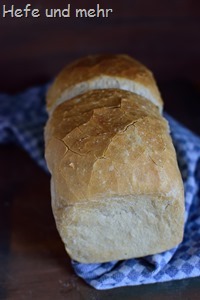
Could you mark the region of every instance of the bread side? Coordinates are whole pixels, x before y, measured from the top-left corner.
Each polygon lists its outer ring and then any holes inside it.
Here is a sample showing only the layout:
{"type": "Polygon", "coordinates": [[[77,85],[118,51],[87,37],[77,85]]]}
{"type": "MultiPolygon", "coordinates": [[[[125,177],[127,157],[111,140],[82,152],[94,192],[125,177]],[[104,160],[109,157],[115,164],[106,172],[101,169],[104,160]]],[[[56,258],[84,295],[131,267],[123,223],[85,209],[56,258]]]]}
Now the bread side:
{"type": "Polygon", "coordinates": [[[57,106],[50,118],[45,129],[46,150],[45,154],[48,165],[52,175],[52,205],[58,229],[67,250],[72,258],[81,262],[98,262],[142,256],[160,252],[173,247],[181,241],[183,233],[183,214],[184,210],[183,191],[183,186],[177,164],[175,151],[168,130],[167,122],[161,116],[156,106],[142,97],[126,91],[115,89],[95,90],[78,96],[57,106]]]}
{"type": "MultiPolygon", "coordinates": [[[[172,248],[182,241],[182,228],[183,224],[182,215],[182,208],[179,202],[175,199],[171,199],[167,197],[162,198],[156,195],[152,196],[148,195],[128,195],[117,197],[105,198],[87,203],[76,204],[72,206],[68,206],[61,210],[54,210],[59,231],[67,252],[75,260],[84,263],[106,262],[116,260],[135,258],[162,252],[172,248]]],[[[54,197],[53,191],[52,187],[52,197],[54,197]]]]}
{"type": "Polygon", "coordinates": [[[65,101],[90,90],[99,89],[106,89],[113,88],[125,90],[133,92],[144,97],[159,107],[161,112],[163,104],[152,73],[147,68],[137,61],[126,55],[97,55],[95,56],[91,56],[78,60],[73,63],[68,65],[57,77],[48,92],[47,99],[47,107],[50,113],[54,110],[55,107],[65,101]]]}

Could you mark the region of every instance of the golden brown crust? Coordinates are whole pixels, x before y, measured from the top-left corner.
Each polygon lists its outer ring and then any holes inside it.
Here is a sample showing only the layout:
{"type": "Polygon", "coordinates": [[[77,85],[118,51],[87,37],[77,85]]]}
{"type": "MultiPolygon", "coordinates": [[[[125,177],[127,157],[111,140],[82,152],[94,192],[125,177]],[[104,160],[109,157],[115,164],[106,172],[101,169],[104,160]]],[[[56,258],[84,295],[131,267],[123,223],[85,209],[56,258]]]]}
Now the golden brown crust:
{"type": "Polygon", "coordinates": [[[154,77],[150,70],[134,59],[126,55],[95,55],[93,56],[89,56],[78,60],[73,63],[66,66],[63,70],[56,78],[47,95],[47,107],[49,111],[54,107],[55,103],[60,100],[66,100],[69,94],[70,99],[80,93],[85,92],[91,89],[106,88],[118,88],[132,91],[137,93],[138,90],[145,96],[155,103],[162,110],[163,103],[156,85],[154,77]],[[73,92],[76,85],[78,91],[73,92]],[[98,84],[102,79],[102,83],[98,84]]]}
{"type": "Polygon", "coordinates": [[[152,103],[139,96],[129,92],[120,90],[95,90],[81,95],[58,106],[47,124],[46,135],[50,137],[51,147],[47,144],[47,162],[51,161],[49,167],[55,178],[60,182],[59,191],[61,198],[65,199],[63,205],[79,202],[85,202],[102,197],[109,197],[113,195],[147,194],[151,195],[156,194],[164,195],[168,193],[172,195],[179,184],[179,172],[177,166],[175,153],[169,135],[166,121],[162,118],[157,109],[152,103]],[[58,154],[61,147],[61,155],[58,154]],[[126,176],[122,176],[125,171],[126,176]]]}
{"type": "Polygon", "coordinates": [[[127,56],[116,55],[114,56],[96,56],[83,59],[67,67],[58,77],[48,93],[48,101],[50,116],[45,129],[45,155],[49,169],[52,175],[51,184],[52,206],[57,227],[67,251],[72,258],[83,263],[103,262],[113,260],[119,260],[148,255],[164,251],[173,247],[182,241],[183,234],[184,206],[183,185],[177,163],[175,151],[170,137],[167,122],[160,114],[162,103],[151,73],[143,66],[127,56]],[[87,80],[84,90],[76,84],[82,82],[87,80]],[[120,89],[110,88],[113,82],[119,84],[120,89]],[[123,90],[127,84],[131,92],[123,90]],[[131,80],[120,81],[120,76],[131,80]],[[108,86],[104,90],[105,81],[108,86]],[[73,93],[78,95],[72,98],[73,93]],[[71,100],[64,101],[66,97],[71,100]]]}

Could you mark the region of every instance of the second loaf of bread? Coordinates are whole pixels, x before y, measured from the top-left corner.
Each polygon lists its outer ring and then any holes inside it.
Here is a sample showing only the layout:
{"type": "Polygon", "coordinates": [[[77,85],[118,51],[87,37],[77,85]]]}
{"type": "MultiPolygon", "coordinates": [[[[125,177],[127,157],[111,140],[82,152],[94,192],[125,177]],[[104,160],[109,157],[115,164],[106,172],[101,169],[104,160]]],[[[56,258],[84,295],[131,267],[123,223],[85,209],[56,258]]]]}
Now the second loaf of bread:
{"type": "Polygon", "coordinates": [[[164,251],[177,245],[182,240],[184,207],[183,185],[177,163],[176,154],[169,133],[168,124],[161,115],[157,106],[149,100],[135,93],[119,89],[92,89],[54,107],[45,130],[45,156],[52,176],[51,183],[52,207],[58,230],[68,253],[75,260],[86,263],[111,261],[144,256],[164,251]]]}

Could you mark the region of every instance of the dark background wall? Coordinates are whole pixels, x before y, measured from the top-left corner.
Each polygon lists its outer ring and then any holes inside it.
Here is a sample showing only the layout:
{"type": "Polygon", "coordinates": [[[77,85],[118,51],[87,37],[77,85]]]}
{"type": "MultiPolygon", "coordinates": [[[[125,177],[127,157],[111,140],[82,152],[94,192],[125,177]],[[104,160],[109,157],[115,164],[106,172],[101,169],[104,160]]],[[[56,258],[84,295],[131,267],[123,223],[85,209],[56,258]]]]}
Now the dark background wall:
{"type": "MultiPolygon", "coordinates": [[[[56,75],[59,70],[68,62],[81,56],[96,53],[128,53],[147,65],[154,73],[165,101],[165,109],[196,132],[200,133],[200,123],[199,119],[200,105],[200,77],[199,73],[200,65],[200,2],[196,0],[151,0],[125,0],[117,1],[113,0],[83,1],[78,0],[68,1],[41,0],[31,1],[14,1],[6,0],[1,4],[5,4],[8,9],[14,3],[16,8],[24,8],[26,3],[31,3],[33,8],[39,8],[42,13],[45,8],[66,8],[69,2],[71,6],[71,13],[77,8],[95,8],[98,2],[102,8],[113,8],[113,13],[107,18],[75,18],[72,13],[70,18],[46,18],[42,16],[38,18],[22,18],[0,17],[0,92],[17,92],[30,86],[46,82],[56,75]]],[[[0,5],[1,14],[2,16],[2,5],[0,5]]]]}
{"type": "MultiPolygon", "coordinates": [[[[154,73],[165,102],[165,109],[171,114],[195,132],[200,134],[200,0],[192,0],[85,0],[2,0],[0,4],[0,92],[16,93],[32,86],[45,83],[52,79],[66,63],[81,56],[96,53],[128,53],[147,65],[154,73]],[[88,18],[52,19],[43,17],[37,18],[2,18],[2,4],[8,7],[13,4],[18,8],[23,8],[27,3],[31,3],[34,8],[39,8],[42,12],[46,8],[65,8],[67,4],[71,2],[72,10],[79,8],[96,8],[96,3],[105,8],[113,8],[113,14],[108,18],[88,18]]],[[[167,283],[126,288],[104,291],[95,291],[75,276],[56,229],[51,209],[50,200],[49,176],[22,150],[13,144],[0,145],[0,299],[99,299],[150,299],[155,300],[182,299],[199,299],[199,278],[167,283]]]]}

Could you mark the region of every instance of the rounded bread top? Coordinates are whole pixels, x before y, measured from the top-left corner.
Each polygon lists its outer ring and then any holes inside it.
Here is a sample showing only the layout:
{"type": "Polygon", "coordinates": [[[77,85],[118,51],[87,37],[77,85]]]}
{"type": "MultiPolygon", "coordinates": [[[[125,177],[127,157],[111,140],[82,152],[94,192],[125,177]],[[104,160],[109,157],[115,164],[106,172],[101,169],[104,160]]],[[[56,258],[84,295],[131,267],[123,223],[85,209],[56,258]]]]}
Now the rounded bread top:
{"type": "Polygon", "coordinates": [[[56,194],[60,196],[56,205],[62,207],[70,204],[94,201],[98,199],[107,199],[116,195],[123,196],[127,195],[142,194],[154,195],[159,193],[159,198],[167,195],[171,199],[175,199],[180,191],[180,179],[175,152],[169,135],[167,122],[161,116],[156,106],[142,97],[127,91],[113,89],[105,90],[91,91],[76,97],[57,106],[47,124],[45,132],[46,138],[46,157],[49,168],[56,182],[56,194]]]}
{"type": "Polygon", "coordinates": [[[163,103],[152,72],[139,62],[127,55],[118,54],[120,55],[94,55],[79,59],[65,67],[56,78],[54,82],[47,92],[47,108],[49,112],[53,111],[55,107],[66,100],[67,100],[91,90],[115,88],[130,91],[142,96],[154,103],[158,107],[161,112],[162,110],[163,103]]]}

